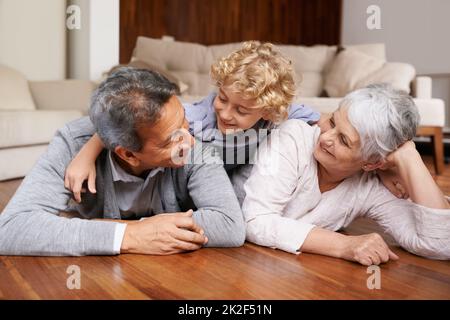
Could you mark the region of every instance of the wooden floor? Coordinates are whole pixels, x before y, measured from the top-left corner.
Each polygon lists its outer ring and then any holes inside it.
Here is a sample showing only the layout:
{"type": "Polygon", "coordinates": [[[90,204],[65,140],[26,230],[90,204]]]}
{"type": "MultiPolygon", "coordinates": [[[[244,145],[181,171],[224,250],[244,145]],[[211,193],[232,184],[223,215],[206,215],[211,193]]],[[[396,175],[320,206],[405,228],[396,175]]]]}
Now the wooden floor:
{"type": "MultiPolygon", "coordinates": [[[[380,271],[381,289],[368,289],[367,281],[371,274],[367,273],[367,268],[358,264],[323,256],[308,254],[295,255],[246,243],[242,248],[214,249],[202,249],[196,252],[163,257],[138,255],[75,257],[22,257],[0,256],[0,299],[450,299],[450,262],[429,260],[415,256],[394,245],[393,251],[399,255],[400,260],[382,265],[380,271]],[[70,266],[80,267],[80,289],[68,289],[67,282],[70,276],[67,272],[70,266]]],[[[0,183],[0,212],[20,183],[20,179],[0,183]]],[[[377,231],[377,227],[368,220],[357,220],[345,232],[351,234],[358,234],[377,231]]],[[[450,166],[446,166],[445,174],[435,178],[446,194],[450,194],[450,166]]],[[[427,165],[432,162],[426,158],[427,165]]]]}

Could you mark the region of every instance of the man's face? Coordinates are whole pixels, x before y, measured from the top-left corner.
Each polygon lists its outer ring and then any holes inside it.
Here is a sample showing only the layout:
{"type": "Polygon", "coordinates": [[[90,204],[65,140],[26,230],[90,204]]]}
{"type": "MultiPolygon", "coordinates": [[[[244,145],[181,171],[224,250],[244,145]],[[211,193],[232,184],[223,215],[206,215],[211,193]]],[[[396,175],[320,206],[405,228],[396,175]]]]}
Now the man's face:
{"type": "Polygon", "coordinates": [[[180,167],[184,165],[188,154],[194,143],[194,139],[188,132],[189,125],[185,117],[184,109],[177,97],[172,96],[162,109],[160,119],[151,125],[142,125],[137,130],[138,137],[141,139],[142,147],[139,152],[133,152],[134,156],[139,160],[139,169],[146,170],[157,167],[180,167]]]}

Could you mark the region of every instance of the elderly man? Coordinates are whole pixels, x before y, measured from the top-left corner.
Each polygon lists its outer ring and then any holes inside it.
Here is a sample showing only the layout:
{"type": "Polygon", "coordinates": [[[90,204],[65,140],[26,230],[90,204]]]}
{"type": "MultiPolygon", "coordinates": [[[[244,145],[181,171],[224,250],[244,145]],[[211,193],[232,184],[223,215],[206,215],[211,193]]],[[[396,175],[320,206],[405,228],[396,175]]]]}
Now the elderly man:
{"type": "Polygon", "coordinates": [[[26,178],[0,217],[0,255],[107,255],[123,253],[169,254],[198,249],[205,245],[222,247],[241,246],[245,238],[245,229],[241,210],[231,184],[221,162],[208,147],[196,144],[191,136],[186,134],[187,123],[184,116],[184,109],[176,97],[177,87],[158,73],[130,68],[122,68],[114,73],[100,85],[92,97],[90,119],[84,118],[70,123],[56,133],[47,150],[26,178]],[[97,179],[96,193],[86,193],[78,204],[71,200],[71,194],[64,186],[64,173],[69,162],[95,131],[107,147],[96,161],[97,179]],[[63,217],[61,212],[78,212],[84,219],[63,217]]]}

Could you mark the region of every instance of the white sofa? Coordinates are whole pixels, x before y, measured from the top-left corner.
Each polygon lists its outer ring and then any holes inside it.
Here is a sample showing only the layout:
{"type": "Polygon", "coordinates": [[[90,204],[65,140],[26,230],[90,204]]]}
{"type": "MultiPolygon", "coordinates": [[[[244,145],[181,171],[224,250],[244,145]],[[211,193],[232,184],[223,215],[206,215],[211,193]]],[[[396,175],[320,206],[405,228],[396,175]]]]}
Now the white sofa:
{"type": "MultiPolygon", "coordinates": [[[[0,181],[25,176],[37,159],[44,151],[56,130],[67,122],[86,114],[88,109],[90,96],[95,87],[94,82],[82,80],[42,81],[27,81],[21,73],[5,66],[0,66],[0,181]]],[[[200,99],[214,89],[210,81],[209,72],[211,64],[217,59],[240,47],[241,43],[207,46],[196,44],[139,37],[131,60],[138,66],[140,61],[152,66],[157,66],[158,70],[167,73],[172,81],[176,80],[183,92],[180,97],[182,101],[192,102],[200,99]]],[[[319,97],[326,85],[326,75],[336,57],[336,47],[319,45],[310,47],[282,45],[277,47],[292,60],[297,75],[302,77],[296,101],[307,104],[324,113],[334,110],[338,105],[342,97],[319,97]]],[[[435,153],[435,165],[437,173],[442,173],[444,165],[443,156],[442,131],[445,120],[445,112],[444,101],[431,97],[431,77],[415,77],[408,85],[419,109],[421,117],[421,126],[418,134],[432,137],[435,153]]],[[[383,44],[367,44],[348,47],[377,59],[385,60],[385,49],[383,44]]]]}
{"type": "MultiPolygon", "coordinates": [[[[337,47],[321,45],[311,46],[278,45],[278,47],[293,63],[299,85],[297,95],[296,102],[303,103],[311,106],[322,113],[326,113],[336,109],[342,97],[320,97],[326,87],[334,84],[326,78],[334,68],[341,73],[347,73],[347,78],[341,80],[349,83],[337,83],[340,85],[345,84],[344,88],[349,88],[356,83],[355,75],[378,64],[384,67],[365,78],[360,83],[365,85],[376,80],[376,75],[380,75],[384,82],[391,82],[402,89],[410,91],[419,109],[421,120],[418,135],[430,136],[434,144],[435,167],[438,174],[442,172],[444,167],[442,133],[445,121],[445,106],[443,100],[432,98],[431,85],[431,77],[416,77],[414,67],[404,63],[390,63],[386,62],[385,44],[362,44],[358,45],[346,46],[346,50],[356,51],[363,54],[365,58],[359,65],[352,66],[348,64],[336,67],[337,47]],[[390,74],[384,73],[390,69],[390,74]]],[[[242,43],[235,43],[206,46],[198,44],[149,38],[145,37],[138,37],[131,60],[135,62],[143,62],[149,65],[157,66],[172,77],[176,77],[183,88],[181,100],[191,102],[200,99],[214,89],[211,82],[209,74],[211,64],[217,59],[240,47],[242,43]]],[[[340,77],[336,80],[341,81],[340,77]]]]}
{"type": "Polygon", "coordinates": [[[21,73],[8,67],[0,65],[0,181],[25,176],[39,157],[45,150],[54,133],[67,122],[78,118],[87,112],[91,93],[95,86],[93,82],[80,80],[44,81],[27,81],[21,73]]]}

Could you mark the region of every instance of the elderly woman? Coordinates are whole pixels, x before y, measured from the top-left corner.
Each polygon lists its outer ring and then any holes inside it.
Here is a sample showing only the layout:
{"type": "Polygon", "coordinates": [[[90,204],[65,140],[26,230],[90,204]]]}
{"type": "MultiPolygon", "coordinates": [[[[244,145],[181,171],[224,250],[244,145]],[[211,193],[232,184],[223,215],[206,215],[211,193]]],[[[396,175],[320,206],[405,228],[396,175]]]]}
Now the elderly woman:
{"type": "MultiPolygon", "coordinates": [[[[328,118],[321,121],[320,126],[309,126],[303,121],[289,120],[280,126],[261,146],[250,176],[244,186],[245,196],[243,210],[247,226],[247,240],[260,245],[276,248],[292,253],[309,252],[356,261],[364,265],[378,264],[397,257],[378,234],[349,236],[334,232],[349,225],[356,217],[368,217],[373,219],[406,250],[425,257],[437,259],[450,259],[450,215],[449,204],[422,161],[412,141],[419,121],[418,111],[412,99],[406,94],[385,85],[374,85],[353,92],[345,97],[336,111],[328,118]],[[410,200],[398,199],[385,188],[375,173],[375,169],[394,170],[410,196],[410,200]]],[[[245,170],[241,174],[241,181],[245,175],[245,170]]]]}

